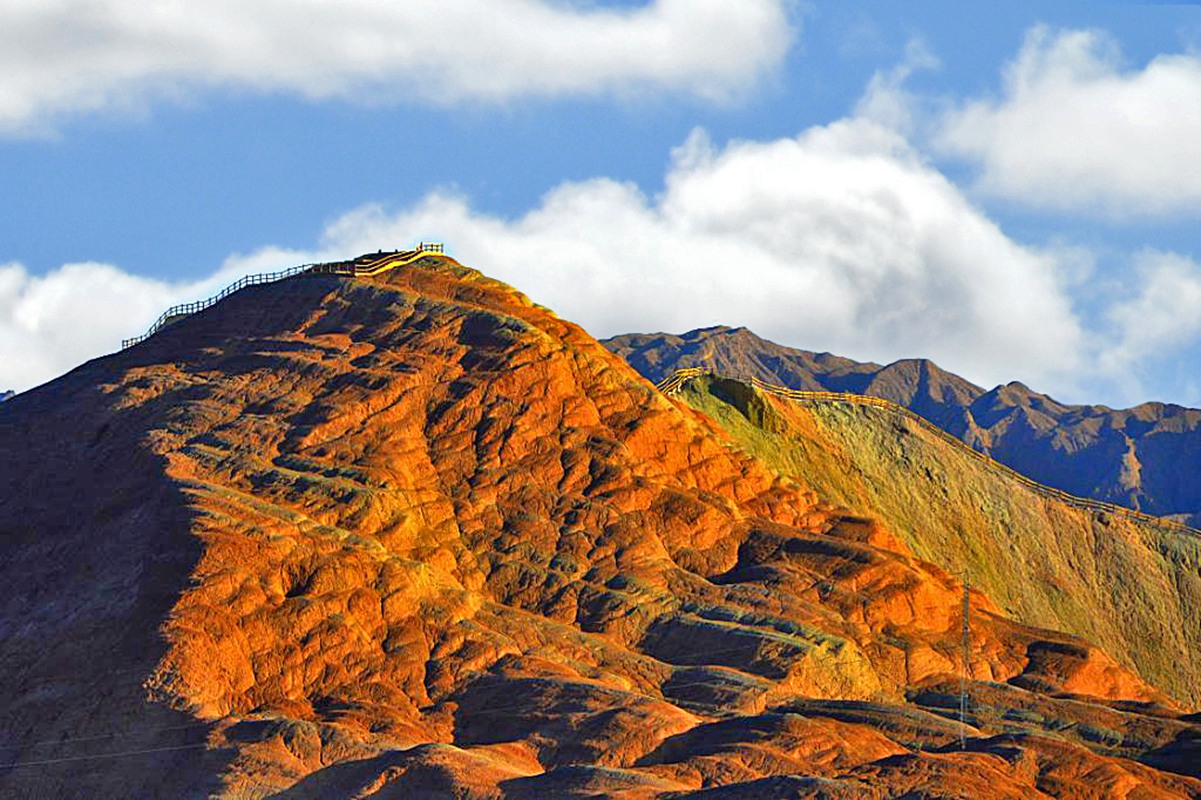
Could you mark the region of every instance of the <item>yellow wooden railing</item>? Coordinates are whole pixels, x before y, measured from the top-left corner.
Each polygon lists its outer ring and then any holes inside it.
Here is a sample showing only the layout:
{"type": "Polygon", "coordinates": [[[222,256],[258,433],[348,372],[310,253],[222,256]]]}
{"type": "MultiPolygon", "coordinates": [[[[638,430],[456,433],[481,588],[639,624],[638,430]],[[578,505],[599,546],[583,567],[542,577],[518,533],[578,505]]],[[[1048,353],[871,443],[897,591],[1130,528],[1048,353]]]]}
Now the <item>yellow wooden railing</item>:
{"type": "Polygon", "coordinates": [[[672,374],[655,386],[661,392],[666,395],[671,395],[677,393],[688,380],[706,375],[713,374],[702,367],[691,367],[677,370],[672,374]]]}
{"type": "Polygon", "coordinates": [[[259,285],[301,275],[329,274],[352,277],[368,277],[377,275],[431,256],[444,257],[444,248],[443,244],[422,242],[412,249],[363,256],[353,261],[309,264],[298,266],[275,272],[249,275],[245,276],[208,299],[174,306],[164,312],[145,334],[122,340],[122,350],[148,338],[160,330],[184,317],[208,308],[234,293],[248,286],[259,285]]]}
{"type": "Polygon", "coordinates": [[[337,262],[329,264],[312,265],[307,271],[312,274],[333,274],[360,277],[368,277],[378,275],[427,257],[444,255],[444,246],[440,244],[423,242],[411,250],[377,254],[373,256],[365,256],[350,262],[337,262]]]}
{"type": "MultiPolygon", "coordinates": [[[[818,403],[838,403],[879,408],[908,419],[953,447],[1040,495],[1075,507],[1122,516],[1182,533],[1201,536],[1201,531],[1177,521],[1152,515],[1112,503],[1073,495],[1062,490],[1042,484],[973,448],[920,415],[906,407],[882,398],[848,393],[821,391],[801,391],[752,378],[738,379],[767,393],[795,401],[818,403]]],[[[678,370],[656,385],[660,391],[668,395],[678,393],[689,380],[714,373],[702,367],[691,367],[678,370]]]]}

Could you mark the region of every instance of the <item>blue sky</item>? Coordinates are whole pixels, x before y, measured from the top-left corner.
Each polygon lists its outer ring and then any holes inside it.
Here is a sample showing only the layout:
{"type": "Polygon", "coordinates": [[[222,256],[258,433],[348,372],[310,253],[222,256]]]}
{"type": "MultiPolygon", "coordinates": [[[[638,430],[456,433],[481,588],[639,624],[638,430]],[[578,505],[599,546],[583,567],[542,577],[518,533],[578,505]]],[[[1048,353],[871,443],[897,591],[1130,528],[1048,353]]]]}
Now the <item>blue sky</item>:
{"type": "Polygon", "coordinates": [[[28,389],[140,332],[169,304],[203,297],[246,272],[441,239],[461,261],[505,280],[601,337],[624,331],[682,330],[713,324],[743,325],[784,344],[876,361],[925,356],[985,386],[1017,379],[1066,401],[1128,405],[1150,399],[1201,406],[1201,242],[1201,6],[1187,3],[808,3],[783,0],[659,0],[655,2],[268,0],[255,4],[38,1],[0,9],[0,291],[0,388],[28,389]]]}

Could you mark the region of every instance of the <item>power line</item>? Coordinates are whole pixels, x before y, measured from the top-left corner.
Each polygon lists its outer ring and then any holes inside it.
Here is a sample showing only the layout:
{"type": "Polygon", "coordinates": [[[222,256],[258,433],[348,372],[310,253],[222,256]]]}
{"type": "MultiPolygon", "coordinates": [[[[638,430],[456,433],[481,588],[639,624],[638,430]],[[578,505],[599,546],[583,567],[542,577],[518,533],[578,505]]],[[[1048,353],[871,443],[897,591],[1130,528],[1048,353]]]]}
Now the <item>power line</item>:
{"type": "Polygon", "coordinates": [[[119,758],[139,755],[172,751],[207,748],[208,742],[186,745],[152,748],[86,756],[75,756],[45,759],[5,764],[0,764],[0,770],[32,766],[41,766],[61,763],[103,759],[108,758],[119,758]]]}
{"type": "Polygon", "coordinates": [[[205,722],[196,722],[187,724],[146,729],[140,731],[124,733],[99,734],[90,736],[72,737],[60,739],[44,740],[39,742],[23,743],[18,747],[31,747],[48,746],[71,743],[119,738],[126,738],[134,736],[190,729],[209,726],[213,723],[205,722]]]}

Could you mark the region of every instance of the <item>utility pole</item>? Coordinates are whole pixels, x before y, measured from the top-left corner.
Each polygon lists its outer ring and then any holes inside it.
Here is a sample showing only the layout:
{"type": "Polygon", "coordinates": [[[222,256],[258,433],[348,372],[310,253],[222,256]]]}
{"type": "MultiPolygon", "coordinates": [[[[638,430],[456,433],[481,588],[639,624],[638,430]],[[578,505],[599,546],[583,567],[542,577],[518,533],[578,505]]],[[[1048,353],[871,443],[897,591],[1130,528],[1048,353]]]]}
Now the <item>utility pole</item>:
{"type": "Polygon", "coordinates": [[[968,684],[970,676],[970,608],[969,601],[970,581],[965,571],[963,583],[962,612],[962,659],[959,704],[960,738],[961,750],[966,748],[966,733],[968,702],[968,684]]]}

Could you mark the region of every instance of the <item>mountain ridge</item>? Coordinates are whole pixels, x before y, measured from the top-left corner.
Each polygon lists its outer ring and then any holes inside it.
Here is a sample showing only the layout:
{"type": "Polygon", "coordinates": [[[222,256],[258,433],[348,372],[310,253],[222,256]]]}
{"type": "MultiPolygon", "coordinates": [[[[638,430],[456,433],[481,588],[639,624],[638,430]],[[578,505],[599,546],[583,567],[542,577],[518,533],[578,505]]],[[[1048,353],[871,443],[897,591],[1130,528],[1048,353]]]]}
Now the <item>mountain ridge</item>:
{"type": "Polygon", "coordinates": [[[683,334],[628,334],[605,340],[606,346],[623,356],[648,379],[658,381],[677,368],[704,365],[731,377],[754,378],[796,389],[838,391],[880,397],[905,406],[975,448],[1036,481],[1075,495],[1115,503],[1158,516],[1174,516],[1194,525],[1201,520],[1201,482],[1194,480],[1196,470],[1178,470],[1179,463],[1201,466],[1201,411],[1172,404],[1146,403],[1125,410],[1099,405],[1065,405],[1016,381],[986,390],[923,359],[906,359],[886,366],[786,347],[760,338],[745,328],[717,326],[683,334]]]}

